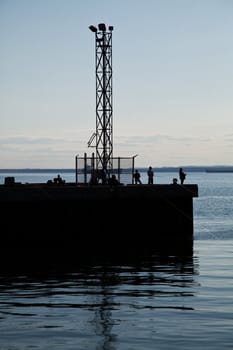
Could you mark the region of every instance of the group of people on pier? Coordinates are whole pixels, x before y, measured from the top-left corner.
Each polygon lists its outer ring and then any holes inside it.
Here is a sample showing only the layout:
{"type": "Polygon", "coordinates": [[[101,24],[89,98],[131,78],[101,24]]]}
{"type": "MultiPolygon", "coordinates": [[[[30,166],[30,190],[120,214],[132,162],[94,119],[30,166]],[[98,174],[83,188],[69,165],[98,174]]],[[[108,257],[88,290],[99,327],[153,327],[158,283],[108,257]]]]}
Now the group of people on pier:
{"type": "MultiPolygon", "coordinates": [[[[154,172],[151,166],[150,165],[147,171],[148,180],[148,184],[150,185],[153,185],[154,181],[154,172]]],[[[135,185],[136,184],[142,184],[141,177],[141,175],[137,169],[136,169],[133,175],[135,185]]]]}
{"type": "MultiPolygon", "coordinates": [[[[154,183],[154,171],[153,169],[150,165],[147,170],[148,184],[149,185],[153,185],[154,183]]],[[[107,182],[110,186],[114,186],[119,185],[121,184],[119,180],[115,177],[117,176],[113,174],[108,180],[107,182]]],[[[140,172],[136,169],[133,175],[134,184],[142,184],[140,172]]],[[[53,183],[50,179],[47,183],[50,184],[54,183],[55,184],[64,184],[66,180],[63,180],[59,174],[58,174],[56,178],[53,179],[53,183]]],[[[183,184],[185,180],[186,176],[186,174],[183,170],[183,168],[179,168],[179,176],[180,184],[183,184]]],[[[92,176],[89,182],[89,184],[94,185],[98,184],[98,178],[97,176],[92,174],[92,176]]],[[[178,184],[178,180],[177,178],[173,178],[173,184],[178,184]]]]}
{"type": "Polygon", "coordinates": [[[65,184],[65,180],[61,178],[63,177],[60,176],[60,174],[58,174],[57,177],[54,178],[52,182],[52,180],[48,180],[47,183],[49,185],[55,184],[56,185],[63,185],[65,184]]]}
{"type": "MultiPolygon", "coordinates": [[[[154,172],[152,167],[150,165],[147,171],[148,181],[148,185],[153,185],[154,183],[154,172]]],[[[141,177],[141,175],[137,169],[136,169],[133,175],[134,183],[137,184],[142,184],[141,177]]],[[[180,183],[183,184],[186,177],[186,173],[183,170],[183,168],[179,168],[179,175],[180,183]]],[[[177,184],[178,183],[178,179],[176,178],[173,179],[173,184],[177,184]]]]}
{"type": "MultiPolygon", "coordinates": [[[[102,184],[107,184],[111,186],[114,186],[121,185],[120,181],[117,179],[116,175],[112,174],[108,179],[104,177],[105,181],[103,179],[97,172],[98,171],[93,171],[93,173],[92,173],[89,181],[89,185],[96,185],[98,184],[100,179],[102,184]]],[[[149,185],[153,185],[155,176],[153,168],[150,165],[147,170],[147,184],[149,185]]],[[[133,174],[133,183],[137,185],[138,184],[142,184],[141,175],[137,168],[133,174]]],[[[183,170],[183,168],[179,168],[179,176],[180,184],[183,184],[185,180],[186,176],[186,174],[183,170]]],[[[178,178],[173,178],[172,183],[174,184],[178,184],[178,178]]]]}
{"type": "MultiPolygon", "coordinates": [[[[154,181],[154,172],[151,166],[150,165],[147,171],[148,180],[148,184],[150,185],[153,185],[154,181]]],[[[141,177],[141,175],[137,169],[136,169],[133,175],[135,185],[136,184],[142,184],[141,177]]]]}

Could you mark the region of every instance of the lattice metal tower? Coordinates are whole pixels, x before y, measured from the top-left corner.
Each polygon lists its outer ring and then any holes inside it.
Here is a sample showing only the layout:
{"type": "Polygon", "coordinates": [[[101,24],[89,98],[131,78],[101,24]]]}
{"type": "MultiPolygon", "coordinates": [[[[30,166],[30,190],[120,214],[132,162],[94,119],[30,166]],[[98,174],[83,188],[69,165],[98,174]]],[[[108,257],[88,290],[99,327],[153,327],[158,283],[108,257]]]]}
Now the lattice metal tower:
{"type": "Polygon", "coordinates": [[[102,170],[104,174],[108,177],[113,165],[112,163],[113,153],[113,129],[112,116],[113,118],[112,97],[112,35],[113,27],[109,26],[107,31],[104,23],[98,24],[98,28],[92,25],[88,28],[95,33],[96,65],[96,131],[92,136],[88,144],[90,146],[92,142],[95,138],[96,158],[96,168],[102,170]]]}

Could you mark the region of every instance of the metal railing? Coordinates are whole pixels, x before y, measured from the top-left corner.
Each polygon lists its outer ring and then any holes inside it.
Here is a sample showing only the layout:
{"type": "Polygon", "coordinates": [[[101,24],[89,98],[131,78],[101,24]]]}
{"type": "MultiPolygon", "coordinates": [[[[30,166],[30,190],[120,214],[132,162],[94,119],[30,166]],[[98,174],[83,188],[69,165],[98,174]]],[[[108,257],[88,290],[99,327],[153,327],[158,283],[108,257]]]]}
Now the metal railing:
{"type": "Polygon", "coordinates": [[[115,175],[117,179],[120,183],[133,183],[133,177],[135,166],[135,158],[137,155],[130,157],[114,157],[111,159],[112,163],[112,168],[108,170],[108,173],[103,173],[103,169],[98,167],[98,160],[94,153],[89,157],[85,152],[83,157],[79,157],[79,155],[75,155],[75,180],[76,184],[82,183],[87,184],[95,183],[98,184],[105,184],[109,178],[113,175],[115,175]]]}

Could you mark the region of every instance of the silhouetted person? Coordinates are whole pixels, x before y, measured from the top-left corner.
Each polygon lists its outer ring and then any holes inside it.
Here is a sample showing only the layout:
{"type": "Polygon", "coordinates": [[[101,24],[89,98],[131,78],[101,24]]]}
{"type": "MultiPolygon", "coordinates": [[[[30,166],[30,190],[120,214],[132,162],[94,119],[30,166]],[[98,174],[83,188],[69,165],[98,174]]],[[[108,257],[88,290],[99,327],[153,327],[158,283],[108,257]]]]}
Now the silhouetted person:
{"type": "Polygon", "coordinates": [[[91,176],[89,181],[89,185],[97,185],[98,183],[98,174],[96,170],[93,170],[91,174],[91,176]]]}
{"type": "Polygon", "coordinates": [[[181,184],[183,184],[186,177],[186,174],[183,170],[183,168],[180,168],[179,171],[179,176],[181,184]]]}
{"type": "Polygon", "coordinates": [[[154,176],[154,172],[151,166],[150,165],[147,171],[148,179],[148,184],[153,184],[154,176]]]}
{"type": "Polygon", "coordinates": [[[107,178],[106,169],[101,169],[100,173],[100,177],[102,181],[102,184],[106,184],[107,182],[107,178]]]}
{"type": "Polygon", "coordinates": [[[57,184],[64,184],[65,181],[63,180],[59,174],[58,174],[56,178],[54,178],[54,183],[57,184]]]}
{"type": "Polygon", "coordinates": [[[135,170],[135,172],[133,176],[134,178],[135,184],[141,184],[140,176],[141,178],[141,176],[139,172],[137,171],[139,170],[135,170]]]}
{"type": "Polygon", "coordinates": [[[116,177],[117,176],[113,174],[108,180],[108,184],[111,186],[115,186],[120,185],[120,183],[116,177]]]}
{"type": "Polygon", "coordinates": [[[176,185],[178,183],[178,179],[177,178],[173,178],[172,183],[172,184],[176,185]]]}

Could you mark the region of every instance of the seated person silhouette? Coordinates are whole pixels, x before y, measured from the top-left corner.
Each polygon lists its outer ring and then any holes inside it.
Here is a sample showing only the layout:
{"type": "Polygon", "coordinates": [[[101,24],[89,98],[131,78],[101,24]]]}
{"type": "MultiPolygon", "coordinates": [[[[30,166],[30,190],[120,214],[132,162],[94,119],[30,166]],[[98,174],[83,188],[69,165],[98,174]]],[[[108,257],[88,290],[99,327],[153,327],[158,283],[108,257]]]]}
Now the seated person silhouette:
{"type": "Polygon", "coordinates": [[[120,182],[117,180],[116,175],[113,174],[110,178],[109,177],[108,184],[111,186],[115,186],[120,185],[120,182]]]}
{"type": "Polygon", "coordinates": [[[63,184],[66,182],[61,178],[62,177],[58,174],[56,178],[54,178],[54,183],[57,184],[63,184]]]}

